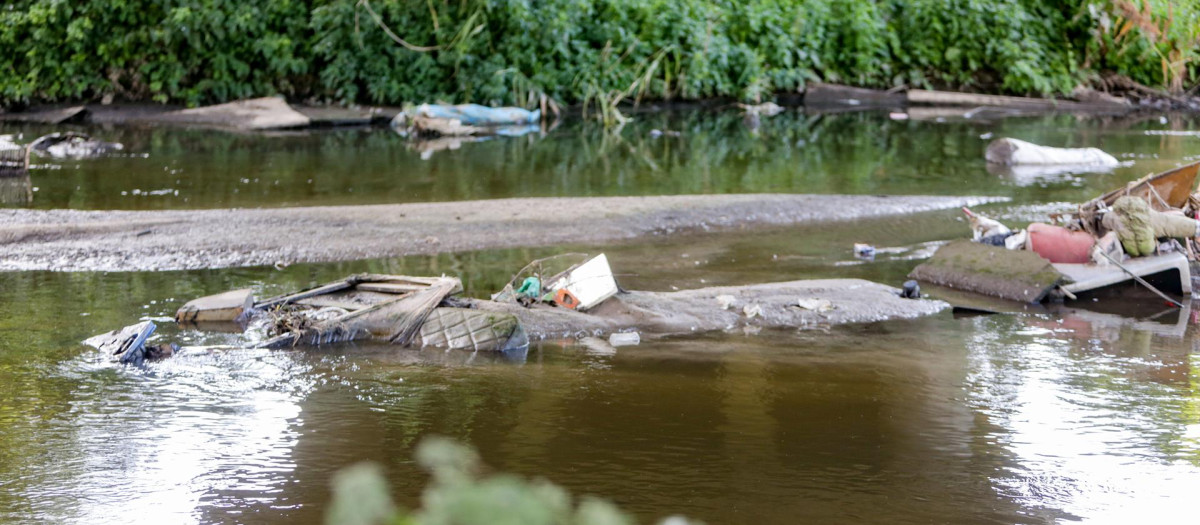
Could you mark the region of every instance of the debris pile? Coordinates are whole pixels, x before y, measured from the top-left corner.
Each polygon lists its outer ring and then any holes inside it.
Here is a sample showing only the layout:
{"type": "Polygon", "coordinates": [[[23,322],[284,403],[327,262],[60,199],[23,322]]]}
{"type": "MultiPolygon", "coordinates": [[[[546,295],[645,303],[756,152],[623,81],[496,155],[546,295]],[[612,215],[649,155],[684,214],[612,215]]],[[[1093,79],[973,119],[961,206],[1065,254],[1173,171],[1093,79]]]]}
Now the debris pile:
{"type": "Polygon", "coordinates": [[[1200,161],[1155,175],[1150,175],[1079,205],[1073,213],[1052,215],[1053,224],[1036,222],[1017,232],[998,221],[964,209],[973,232],[972,242],[955,242],[942,247],[932,259],[914,269],[909,277],[930,283],[1023,302],[1038,302],[1047,299],[1075,299],[1075,294],[1132,280],[1150,289],[1171,303],[1179,304],[1145,280],[1146,276],[1167,272],[1178,273],[1179,293],[1191,293],[1191,264],[1200,252],[1200,192],[1194,192],[1200,161]]]}
{"type": "MultiPolygon", "coordinates": [[[[640,344],[643,334],[668,335],[720,330],[753,333],[768,327],[806,328],[928,315],[947,307],[944,302],[904,299],[900,290],[867,281],[851,279],[782,282],[668,292],[623,291],[619,287],[605,255],[566,254],[534,261],[517,273],[491,301],[458,297],[463,287],[458,278],[368,274],[358,274],[306,290],[258,300],[248,288],[191,300],[176,311],[176,322],[187,328],[245,333],[246,347],[280,349],[364,340],[380,341],[403,347],[425,347],[482,352],[523,354],[532,339],[586,339],[591,346],[611,354],[617,347],[640,344]]],[[[155,330],[149,321],[86,341],[130,365],[174,354],[174,346],[146,346],[146,340],[155,330]]]]}

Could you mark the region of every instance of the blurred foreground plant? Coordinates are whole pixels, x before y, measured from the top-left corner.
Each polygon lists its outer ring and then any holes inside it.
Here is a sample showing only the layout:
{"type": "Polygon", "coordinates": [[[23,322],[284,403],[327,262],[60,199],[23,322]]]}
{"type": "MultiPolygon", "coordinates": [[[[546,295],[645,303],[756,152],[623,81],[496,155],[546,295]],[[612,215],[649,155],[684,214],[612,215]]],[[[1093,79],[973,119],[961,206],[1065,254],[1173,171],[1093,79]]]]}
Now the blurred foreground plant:
{"type": "MultiPolygon", "coordinates": [[[[409,524],[432,525],[629,525],[636,523],[631,516],[605,500],[584,496],[574,505],[571,495],[564,489],[546,480],[526,480],[516,476],[503,474],[484,476],[480,459],[474,450],[444,438],[428,438],[417,447],[416,456],[418,464],[432,474],[432,481],[422,495],[420,509],[408,513],[394,504],[382,469],[377,465],[365,463],[345,468],[336,474],[333,480],[333,500],[326,514],[327,525],[394,525],[409,524]]],[[[663,524],[684,525],[690,523],[681,518],[668,518],[663,524]]]]}

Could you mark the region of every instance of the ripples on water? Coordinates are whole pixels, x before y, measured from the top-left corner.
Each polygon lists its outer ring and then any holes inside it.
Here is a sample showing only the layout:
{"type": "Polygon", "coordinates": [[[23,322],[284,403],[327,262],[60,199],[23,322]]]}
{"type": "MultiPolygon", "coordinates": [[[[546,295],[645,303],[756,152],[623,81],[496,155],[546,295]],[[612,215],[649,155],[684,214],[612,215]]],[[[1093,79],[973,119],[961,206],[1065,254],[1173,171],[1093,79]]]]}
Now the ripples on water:
{"type": "MultiPolygon", "coordinates": [[[[1088,304],[1089,310],[1060,309],[1019,315],[953,316],[827,329],[725,333],[647,341],[612,354],[574,344],[544,343],[509,357],[360,345],[297,351],[219,350],[205,347],[237,343],[237,335],[184,331],[163,322],[155,339],[189,345],[180,356],[139,370],[115,366],[77,341],[142,318],[162,319],[191,297],[250,285],[266,296],[360,271],[459,275],[475,297],[495,291],[525,261],[562,250],[595,251],[595,247],[568,246],[261,269],[151,273],[0,273],[0,522],[320,523],[332,472],[362,459],[382,463],[401,502],[414,506],[427,478],[411,463],[413,446],[425,435],[446,435],[470,442],[496,470],[549,478],[579,494],[604,495],[648,521],[678,512],[712,522],[1036,523],[1082,519],[1093,522],[1190,522],[1190,496],[1200,488],[1200,388],[1193,313],[1166,311],[1142,294],[1118,309],[1108,300],[1088,304]]],[[[622,177],[689,173],[716,160],[713,191],[778,190],[865,191],[995,192],[1017,199],[987,212],[1013,222],[1032,220],[1066,202],[1200,153],[1187,136],[1148,136],[1133,128],[1054,119],[1004,123],[896,124],[876,116],[824,117],[824,124],[794,116],[762,131],[769,143],[758,146],[722,121],[684,120],[681,126],[730,143],[721,157],[635,139],[611,166],[572,178],[560,151],[524,165],[552,167],[528,176],[564,179],[551,193],[573,194],[686,191],[692,182],[670,179],[620,186],[622,177]],[[977,161],[978,134],[987,129],[1027,130],[1040,136],[1100,140],[1136,163],[1112,174],[1048,180],[1027,187],[986,172],[977,161]],[[786,158],[820,173],[800,179],[765,176],[788,165],[765,160],[802,134],[808,150],[786,158]],[[648,156],[663,172],[639,172],[637,155],[648,156]],[[1132,156],[1152,146],[1162,153],[1158,159],[1132,156]],[[835,176],[839,165],[854,174],[850,183],[835,176]],[[885,157],[841,162],[870,151],[885,157]],[[753,166],[739,182],[738,160],[753,166]]],[[[678,237],[604,248],[626,287],[657,290],[816,277],[861,277],[896,285],[924,252],[966,231],[949,211],[875,222],[678,237]],[[853,241],[883,247],[875,261],[863,264],[849,254],[853,241]]],[[[221,138],[249,152],[207,160],[214,189],[180,191],[201,203],[232,198],[221,178],[267,158],[266,170],[309,163],[340,167],[346,139],[375,155],[394,146],[380,137],[347,139],[336,132],[307,138],[221,138]]],[[[538,154],[535,145],[497,141],[435,154],[419,171],[455,168],[450,189],[415,194],[421,199],[503,195],[517,184],[502,176],[480,193],[460,191],[481,169],[472,162],[538,154]]],[[[125,184],[151,187],[140,175],[100,180],[82,168],[61,180],[37,173],[37,206],[154,207],[112,197],[125,184]]],[[[182,145],[206,132],[118,131],[128,143],[182,145]]],[[[341,192],[263,192],[269,204],[338,202],[341,192]]]]}

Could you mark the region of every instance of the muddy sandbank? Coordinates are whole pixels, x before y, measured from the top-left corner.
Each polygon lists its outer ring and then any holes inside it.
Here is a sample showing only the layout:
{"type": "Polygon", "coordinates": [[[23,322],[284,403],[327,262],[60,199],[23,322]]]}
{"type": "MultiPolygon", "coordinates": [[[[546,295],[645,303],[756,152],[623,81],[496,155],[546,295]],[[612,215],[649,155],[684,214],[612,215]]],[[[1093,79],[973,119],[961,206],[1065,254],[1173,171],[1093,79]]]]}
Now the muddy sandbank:
{"type": "Polygon", "coordinates": [[[154,211],[0,210],[0,270],[115,271],[176,270],[351,260],[485,249],[613,242],[673,232],[842,221],[897,215],[1007,200],[999,197],[801,195],[795,194],[736,194],[667,196],[538,198],[352,206],[154,211]]]}
{"type": "Polygon", "coordinates": [[[530,338],[535,340],[609,335],[621,331],[634,331],[660,336],[727,330],[754,331],[763,328],[817,328],[841,324],[915,318],[936,313],[948,307],[947,303],[935,300],[901,298],[896,288],[860,279],[818,279],[740,286],[713,287],[672,292],[652,292],[632,291],[621,294],[586,313],[541,305],[528,309],[516,304],[473,300],[475,308],[516,315],[530,338]],[[800,300],[828,301],[825,306],[815,309],[798,306],[800,300]],[[720,296],[732,297],[731,304],[721,304],[720,296]],[[747,306],[755,311],[746,316],[747,306]]]}

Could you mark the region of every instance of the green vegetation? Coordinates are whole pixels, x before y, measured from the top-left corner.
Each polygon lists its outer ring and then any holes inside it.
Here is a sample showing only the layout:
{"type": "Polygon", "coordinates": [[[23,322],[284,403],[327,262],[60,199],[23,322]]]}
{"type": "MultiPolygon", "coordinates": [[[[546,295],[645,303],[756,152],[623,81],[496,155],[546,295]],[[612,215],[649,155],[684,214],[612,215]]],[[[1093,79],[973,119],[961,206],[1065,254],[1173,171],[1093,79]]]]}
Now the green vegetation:
{"type": "MultiPolygon", "coordinates": [[[[636,522],[609,501],[584,496],[576,506],[565,489],[545,480],[527,480],[511,475],[480,476],[481,464],[475,451],[444,438],[428,438],[417,449],[417,462],[432,474],[432,481],[421,497],[422,508],[410,513],[400,509],[393,503],[387,483],[378,465],[360,464],[345,468],[333,480],[334,499],[327,512],[326,522],[331,525],[380,525],[384,524],[463,525],[630,525],[636,522]]],[[[668,523],[687,525],[688,520],[672,517],[668,523]]]]}
{"type": "Polygon", "coordinates": [[[1194,84],[1200,72],[1200,8],[1197,3],[1161,0],[761,0],[730,2],[703,0],[283,0],[250,3],[233,0],[95,1],[13,0],[0,7],[0,105],[104,98],[197,104],[278,93],[293,99],[384,104],[434,100],[534,105],[545,95],[564,104],[585,104],[601,109],[632,100],[722,97],[755,100],[798,89],[814,79],[880,88],[904,85],[1026,94],[1061,94],[1111,71],[1146,85],[1181,92],[1194,84]]]}

